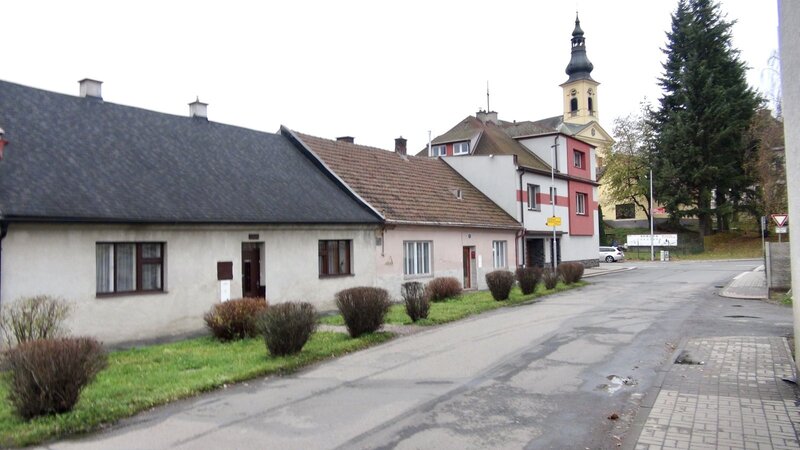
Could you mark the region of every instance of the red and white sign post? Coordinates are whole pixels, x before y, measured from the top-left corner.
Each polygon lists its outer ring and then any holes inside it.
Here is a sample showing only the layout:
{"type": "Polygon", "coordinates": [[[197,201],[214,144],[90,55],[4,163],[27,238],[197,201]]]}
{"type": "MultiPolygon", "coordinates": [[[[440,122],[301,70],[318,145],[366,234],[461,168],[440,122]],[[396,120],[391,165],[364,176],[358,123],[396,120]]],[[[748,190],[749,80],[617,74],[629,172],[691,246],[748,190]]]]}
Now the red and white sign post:
{"type": "Polygon", "coordinates": [[[777,225],[775,231],[779,239],[779,244],[782,240],[780,235],[787,233],[788,229],[786,226],[788,219],[788,214],[772,214],[771,217],[777,225]]]}

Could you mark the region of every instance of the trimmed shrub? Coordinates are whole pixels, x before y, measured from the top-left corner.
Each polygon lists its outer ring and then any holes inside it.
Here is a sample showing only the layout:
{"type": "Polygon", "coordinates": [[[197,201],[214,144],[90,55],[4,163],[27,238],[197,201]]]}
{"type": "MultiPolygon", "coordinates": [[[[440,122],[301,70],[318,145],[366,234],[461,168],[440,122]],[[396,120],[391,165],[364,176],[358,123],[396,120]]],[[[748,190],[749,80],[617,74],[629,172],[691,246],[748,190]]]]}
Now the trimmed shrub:
{"type": "Polygon", "coordinates": [[[62,326],[70,311],[70,306],[62,299],[44,295],[22,298],[8,305],[4,304],[0,316],[0,328],[6,343],[10,347],[16,344],[39,339],[48,339],[61,337],[66,335],[66,329],[62,326]]]}
{"type": "Polygon", "coordinates": [[[558,265],[558,271],[559,275],[565,284],[572,284],[578,281],[582,278],[584,271],[584,264],[577,262],[568,262],[558,265]]]}
{"type": "Polygon", "coordinates": [[[547,289],[554,289],[558,283],[559,277],[558,273],[550,268],[545,268],[542,272],[542,281],[546,288],[547,289]]]}
{"type": "Polygon", "coordinates": [[[303,347],[317,327],[317,312],[313,305],[307,302],[295,303],[290,302],[273,305],[261,313],[257,320],[257,330],[263,335],[268,352],[274,356],[282,356],[295,354],[301,351],[303,347]]]}
{"type": "Polygon", "coordinates": [[[10,373],[8,397],[11,403],[21,417],[28,419],[41,415],[63,413],[71,410],[77,402],[81,392],[107,364],[107,353],[96,339],[85,337],[46,339],[24,342],[6,352],[5,361],[10,373]]]}
{"type": "Polygon", "coordinates": [[[461,294],[462,290],[460,282],[455,277],[438,277],[431,280],[426,286],[426,294],[430,301],[434,301],[434,302],[457,296],[461,294]]]}
{"type": "Polygon", "coordinates": [[[409,282],[403,283],[401,287],[401,292],[404,302],[406,311],[413,322],[428,317],[430,302],[426,294],[424,285],[421,282],[409,282]]]}
{"type": "Polygon", "coordinates": [[[534,292],[537,284],[541,281],[542,275],[542,269],[539,267],[526,267],[516,269],[516,277],[521,290],[525,296],[534,292]]]}
{"type": "Polygon", "coordinates": [[[204,316],[205,323],[215,337],[222,341],[238,340],[259,335],[256,325],[256,318],[269,306],[265,298],[242,298],[228,301],[214,305],[204,316]]]}
{"type": "Polygon", "coordinates": [[[340,291],[335,295],[336,305],[342,315],[349,333],[354,338],[366,333],[376,332],[381,326],[390,306],[389,294],[385,289],[373,287],[355,287],[340,291]]]}
{"type": "Polygon", "coordinates": [[[515,278],[513,273],[507,270],[496,270],[486,274],[486,280],[492,295],[495,300],[500,301],[508,299],[511,290],[514,284],[515,278]]]}

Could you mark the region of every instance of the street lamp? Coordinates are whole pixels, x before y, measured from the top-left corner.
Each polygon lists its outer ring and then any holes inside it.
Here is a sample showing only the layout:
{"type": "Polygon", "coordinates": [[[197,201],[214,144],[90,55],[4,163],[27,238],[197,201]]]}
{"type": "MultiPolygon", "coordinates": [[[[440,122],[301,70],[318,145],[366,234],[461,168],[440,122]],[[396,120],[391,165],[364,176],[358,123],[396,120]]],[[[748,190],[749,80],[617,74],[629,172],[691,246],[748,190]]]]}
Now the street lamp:
{"type": "Polygon", "coordinates": [[[556,161],[556,154],[559,145],[558,143],[559,135],[555,135],[554,143],[551,147],[553,150],[551,164],[551,176],[550,197],[552,208],[553,227],[552,228],[553,234],[551,244],[551,267],[554,272],[556,269],[556,226],[554,221],[556,216],[555,205],[555,199],[556,191],[554,181],[554,173],[556,161]]]}

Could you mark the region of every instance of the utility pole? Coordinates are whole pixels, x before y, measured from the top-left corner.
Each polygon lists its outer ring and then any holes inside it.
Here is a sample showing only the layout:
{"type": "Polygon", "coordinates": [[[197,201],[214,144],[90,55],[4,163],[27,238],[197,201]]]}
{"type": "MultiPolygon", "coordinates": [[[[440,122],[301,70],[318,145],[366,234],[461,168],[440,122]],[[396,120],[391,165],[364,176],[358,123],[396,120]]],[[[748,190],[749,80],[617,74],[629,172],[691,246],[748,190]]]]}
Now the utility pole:
{"type": "Polygon", "coordinates": [[[649,172],[650,196],[650,207],[649,205],[650,213],[650,242],[651,262],[654,261],[654,226],[653,203],[653,173],[651,168],[649,172]]]}
{"type": "MultiPolygon", "coordinates": [[[[552,208],[552,217],[556,218],[555,206],[556,188],[554,182],[554,173],[556,162],[556,154],[559,146],[558,142],[559,136],[556,135],[554,143],[551,147],[553,150],[551,164],[551,178],[550,197],[552,208]]],[[[556,226],[553,222],[552,230],[553,234],[551,244],[551,267],[554,272],[556,269],[556,226]]]]}

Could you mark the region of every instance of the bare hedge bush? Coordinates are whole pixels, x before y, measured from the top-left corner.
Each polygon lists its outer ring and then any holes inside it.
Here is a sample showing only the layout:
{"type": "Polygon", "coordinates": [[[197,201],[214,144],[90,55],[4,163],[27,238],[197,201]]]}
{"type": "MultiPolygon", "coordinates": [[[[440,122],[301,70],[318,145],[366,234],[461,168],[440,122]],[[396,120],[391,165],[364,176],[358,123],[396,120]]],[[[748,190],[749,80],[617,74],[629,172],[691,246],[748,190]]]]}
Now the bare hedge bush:
{"type": "Polygon", "coordinates": [[[428,317],[430,302],[426,294],[424,285],[420,282],[412,282],[403,283],[401,287],[401,294],[404,301],[406,312],[413,322],[428,317]]]}
{"type": "Polygon", "coordinates": [[[317,327],[317,313],[315,307],[308,302],[294,303],[289,302],[270,306],[257,318],[257,330],[263,335],[268,352],[274,356],[284,356],[299,353],[317,327]]]}
{"type": "Polygon", "coordinates": [[[558,283],[559,279],[558,273],[550,268],[545,268],[542,272],[542,281],[545,286],[548,290],[555,288],[558,283]]]}
{"type": "Polygon", "coordinates": [[[572,284],[579,281],[582,277],[584,273],[584,264],[577,262],[568,262],[558,265],[558,271],[559,275],[565,284],[572,284]]]}
{"type": "Polygon", "coordinates": [[[542,275],[542,269],[539,267],[526,267],[516,269],[516,277],[520,287],[520,289],[525,296],[534,292],[537,284],[541,281],[542,275]]]}
{"type": "Polygon", "coordinates": [[[500,301],[508,299],[510,292],[513,287],[515,280],[514,274],[507,270],[496,270],[486,274],[486,280],[491,293],[495,300],[500,301]]]}
{"type": "Polygon", "coordinates": [[[269,307],[265,298],[242,298],[228,301],[214,305],[204,316],[205,323],[215,337],[222,341],[229,341],[258,336],[256,320],[261,313],[269,307]]]}
{"type": "Polygon", "coordinates": [[[453,277],[437,277],[430,281],[426,286],[426,293],[430,301],[436,302],[457,296],[461,294],[462,290],[459,280],[453,277]]]}
{"type": "Polygon", "coordinates": [[[96,339],[85,337],[45,339],[23,342],[5,353],[5,362],[9,370],[9,400],[19,415],[26,419],[42,415],[62,413],[71,410],[77,402],[83,388],[94,380],[95,376],[107,365],[107,353],[96,339]]]}
{"type": "Polygon", "coordinates": [[[386,314],[390,306],[389,294],[385,289],[373,287],[355,287],[340,291],[335,296],[336,305],[342,315],[349,333],[353,337],[357,337],[363,334],[377,331],[382,325],[386,314]]]}
{"type": "Polygon", "coordinates": [[[65,336],[67,331],[63,324],[70,312],[70,307],[63,299],[45,295],[22,298],[8,304],[3,304],[0,314],[0,330],[6,343],[10,347],[17,344],[38,339],[47,339],[65,336]]]}

